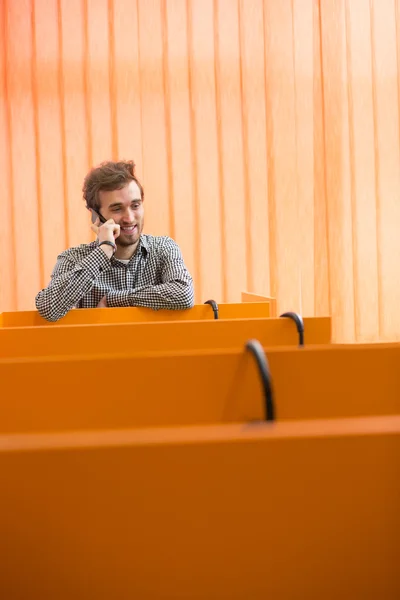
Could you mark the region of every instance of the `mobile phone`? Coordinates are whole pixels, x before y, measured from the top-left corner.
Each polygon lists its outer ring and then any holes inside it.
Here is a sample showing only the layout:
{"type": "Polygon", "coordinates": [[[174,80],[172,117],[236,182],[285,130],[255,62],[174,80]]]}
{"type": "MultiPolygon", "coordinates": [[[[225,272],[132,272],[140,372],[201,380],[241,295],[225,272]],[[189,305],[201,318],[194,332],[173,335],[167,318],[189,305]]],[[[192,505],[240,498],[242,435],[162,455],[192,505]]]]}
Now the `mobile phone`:
{"type": "Polygon", "coordinates": [[[98,218],[102,224],[106,222],[106,219],[99,213],[93,209],[91,209],[91,219],[93,224],[95,223],[98,218]]]}

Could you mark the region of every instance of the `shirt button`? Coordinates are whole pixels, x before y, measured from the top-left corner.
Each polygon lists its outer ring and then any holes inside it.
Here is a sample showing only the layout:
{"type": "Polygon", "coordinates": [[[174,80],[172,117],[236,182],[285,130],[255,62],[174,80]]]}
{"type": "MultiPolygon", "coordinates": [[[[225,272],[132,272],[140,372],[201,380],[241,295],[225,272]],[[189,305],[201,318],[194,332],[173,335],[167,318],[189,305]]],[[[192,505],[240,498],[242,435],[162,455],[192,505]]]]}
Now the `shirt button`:
{"type": "Polygon", "coordinates": [[[101,273],[103,271],[103,267],[101,267],[99,269],[101,273]]]}

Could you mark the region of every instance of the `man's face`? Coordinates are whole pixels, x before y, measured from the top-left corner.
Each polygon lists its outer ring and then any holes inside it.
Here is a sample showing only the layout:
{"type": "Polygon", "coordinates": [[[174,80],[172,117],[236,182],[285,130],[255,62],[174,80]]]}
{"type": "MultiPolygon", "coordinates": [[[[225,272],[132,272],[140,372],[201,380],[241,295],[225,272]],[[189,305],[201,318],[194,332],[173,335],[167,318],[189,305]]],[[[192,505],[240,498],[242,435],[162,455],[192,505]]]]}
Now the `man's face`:
{"type": "Polygon", "coordinates": [[[142,232],[144,223],[144,208],[139,187],[134,180],[121,189],[112,191],[99,191],[100,212],[105,219],[113,219],[116,223],[120,225],[120,234],[116,241],[117,245],[122,246],[127,246],[136,245],[142,232]]]}

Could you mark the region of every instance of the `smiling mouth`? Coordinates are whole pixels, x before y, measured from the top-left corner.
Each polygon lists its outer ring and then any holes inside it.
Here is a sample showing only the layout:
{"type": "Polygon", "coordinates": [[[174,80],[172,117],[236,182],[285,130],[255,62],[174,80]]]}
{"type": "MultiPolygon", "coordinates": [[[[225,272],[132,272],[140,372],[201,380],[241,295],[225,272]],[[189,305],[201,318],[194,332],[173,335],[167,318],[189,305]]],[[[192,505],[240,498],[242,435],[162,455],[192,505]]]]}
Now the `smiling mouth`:
{"type": "Polygon", "coordinates": [[[129,235],[133,234],[137,227],[137,225],[133,225],[135,226],[127,227],[121,227],[121,232],[122,232],[129,235]]]}

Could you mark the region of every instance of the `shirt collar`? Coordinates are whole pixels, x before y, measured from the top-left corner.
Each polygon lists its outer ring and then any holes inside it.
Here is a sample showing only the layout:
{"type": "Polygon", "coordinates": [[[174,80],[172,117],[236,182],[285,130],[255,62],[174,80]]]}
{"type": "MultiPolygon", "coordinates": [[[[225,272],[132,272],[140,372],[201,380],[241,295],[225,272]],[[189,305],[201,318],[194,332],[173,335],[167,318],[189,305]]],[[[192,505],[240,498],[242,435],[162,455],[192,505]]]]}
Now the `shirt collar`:
{"type": "Polygon", "coordinates": [[[147,255],[149,252],[149,247],[148,242],[145,236],[143,235],[140,236],[139,246],[143,252],[143,249],[147,255]]]}

